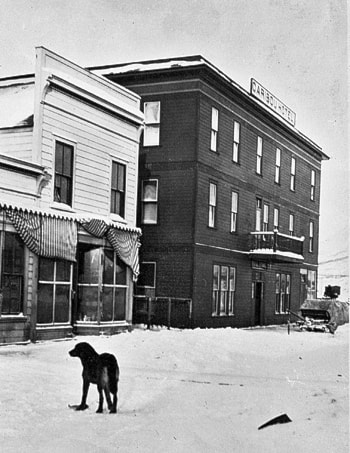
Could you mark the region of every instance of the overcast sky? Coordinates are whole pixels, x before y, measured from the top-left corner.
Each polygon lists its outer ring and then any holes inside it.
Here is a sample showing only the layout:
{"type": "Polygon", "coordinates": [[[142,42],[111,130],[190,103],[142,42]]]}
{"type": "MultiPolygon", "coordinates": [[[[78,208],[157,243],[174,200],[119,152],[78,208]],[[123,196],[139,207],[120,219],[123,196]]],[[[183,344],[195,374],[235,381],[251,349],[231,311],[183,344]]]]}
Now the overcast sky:
{"type": "Polygon", "coordinates": [[[346,0],[132,0],[0,0],[0,76],[34,72],[34,46],[44,46],[82,66],[90,66],[195,54],[201,54],[248,91],[251,76],[256,79],[296,113],[296,127],[321,146],[332,159],[323,163],[321,210],[321,260],[334,253],[345,255],[345,238],[348,234],[348,183],[349,173],[347,139],[347,21],[346,0]]]}

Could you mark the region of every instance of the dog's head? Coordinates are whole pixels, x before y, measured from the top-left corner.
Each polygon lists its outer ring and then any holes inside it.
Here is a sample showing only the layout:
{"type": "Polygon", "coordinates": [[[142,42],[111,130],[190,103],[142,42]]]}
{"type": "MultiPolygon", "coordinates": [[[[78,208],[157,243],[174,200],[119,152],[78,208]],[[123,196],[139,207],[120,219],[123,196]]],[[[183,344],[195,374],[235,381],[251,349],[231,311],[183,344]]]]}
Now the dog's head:
{"type": "Polygon", "coordinates": [[[82,358],[96,354],[95,350],[94,350],[90,344],[85,342],[83,342],[76,344],[76,346],[70,351],[69,352],[70,356],[75,357],[82,358]]]}

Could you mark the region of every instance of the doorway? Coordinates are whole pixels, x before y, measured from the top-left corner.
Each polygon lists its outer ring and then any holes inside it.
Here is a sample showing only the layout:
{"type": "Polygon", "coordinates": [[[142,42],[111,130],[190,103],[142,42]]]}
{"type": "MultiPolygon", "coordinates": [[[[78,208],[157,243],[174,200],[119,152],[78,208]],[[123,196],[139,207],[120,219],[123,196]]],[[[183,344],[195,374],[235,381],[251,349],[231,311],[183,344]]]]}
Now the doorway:
{"type": "Polygon", "coordinates": [[[253,290],[254,312],[254,317],[253,321],[255,326],[262,325],[263,325],[262,309],[263,303],[264,287],[264,283],[261,281],[254,281],[253,284],[253,290]]]}

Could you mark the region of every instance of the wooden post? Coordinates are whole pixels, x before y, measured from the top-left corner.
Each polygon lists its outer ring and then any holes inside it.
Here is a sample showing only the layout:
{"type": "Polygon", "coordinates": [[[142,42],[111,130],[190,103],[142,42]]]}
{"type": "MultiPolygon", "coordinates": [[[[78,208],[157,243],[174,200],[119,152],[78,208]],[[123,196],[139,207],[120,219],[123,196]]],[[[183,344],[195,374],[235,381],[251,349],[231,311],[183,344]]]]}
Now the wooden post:
{"type": "Polygon", "coordinates": [[[170,329],[171,321],[171,298],[168,298],[168,320],[167,318],[168,324],[168,330],[170,329]]]}
{"type": "Polygon", "coordinates": [[[152,305],[151,301],[151,297],[148,297],[147,300],[147,329],[150,330],[151,318],[151,305],[152,305]]]}

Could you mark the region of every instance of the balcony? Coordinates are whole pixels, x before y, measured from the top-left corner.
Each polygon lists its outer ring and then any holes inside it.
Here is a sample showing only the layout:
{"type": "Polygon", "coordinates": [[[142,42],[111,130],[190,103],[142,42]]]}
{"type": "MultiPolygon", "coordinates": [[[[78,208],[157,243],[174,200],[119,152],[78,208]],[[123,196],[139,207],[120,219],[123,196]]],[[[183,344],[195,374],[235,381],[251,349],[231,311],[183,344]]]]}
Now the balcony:
{"type": "Polygon", "coordinates": [[[283,234],[276,231],[252,232],[251,234],[250,257],[255,259],[278,262],[301,262],[304,260],[303,253],[303,249],[304,237],[297,237],[283,234]]]}

